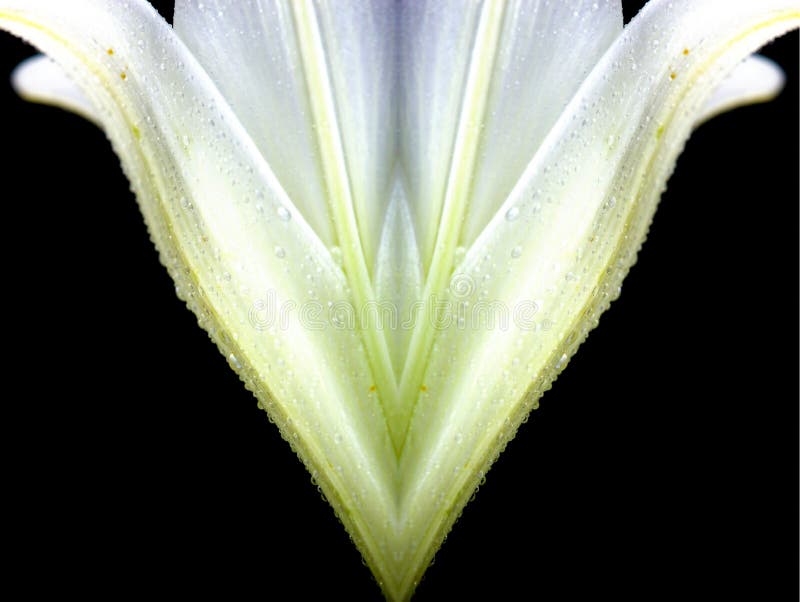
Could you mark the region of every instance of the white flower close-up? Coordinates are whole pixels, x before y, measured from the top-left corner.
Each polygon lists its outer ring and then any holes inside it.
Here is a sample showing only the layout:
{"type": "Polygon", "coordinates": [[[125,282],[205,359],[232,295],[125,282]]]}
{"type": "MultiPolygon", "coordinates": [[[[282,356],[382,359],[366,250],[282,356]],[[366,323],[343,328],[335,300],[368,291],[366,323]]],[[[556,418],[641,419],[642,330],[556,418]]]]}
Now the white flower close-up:
{"type": "MultiPolygon", "coordinates": [[[[388,600],[412,597],[436,554],[498,457],[550,388],[616,298],[646,239],[660,198],[692,131],[730,109],[773,100],[789,82],[795,103],[797,76],[755,51],[800,25],[800,0],[652,0],[625,26],[620,1],[467,0],[177,0],[171,25],[145,0],[0,0],[0,26],[43,52],[21,62],[9,84],[22,99],[63,107],[99,127],[70,120],[71,135],[100,143],[105,133],[122,165],[148,229],[136,221],[132,199],[80,203],[91,179],[103,180],[114,168],[76,152],[52,202],[77,244],[86,245],[84,266],[63,268],[57,253],[37,276],[47,288],[61,270],[71,275],[53,293],[82,299],[65,336],[77,342],[94,327],[111,333],[82,346],[85,371],[66,380],[37,326],[28,326],[27,357],[70,389],[91,390],[97,364],[117,421],[135,411],[145,389],[171,417],[237,402],[252,407],[232,381],[219,388],[204,385],[206,366],[169,365],[168,356],[183,354],[170,319],[158,319],[165,278],[135,304],[135,314],[99,324],[121,306],[82,293],[81,278],[136,283],[138,258],[155,255],[145,242],[130,263],[99,249],[117,237],[106,205],[128,203],[126,221],[153,242],[177,294],[276,427],[243,413],[258,441],[268,428],[280,433],[303,463],[388,600]],[[115,373],[130,329],[144,329],[155,350],[132,371],[115,373]]],[[[633,367],[642,348],[618,344],[627,354],[597,373],[584,372],[583,393],[640,381],[642,402],[681,407],[671,393],[714,352],[713,321],[722,317],[693,299],[696,324],[684,326],[673,363],[654,362],[654,376],[637,376],[633,367]]],[[[312,577],[321,565],[299,555],[325,534],[307,532],[300,512],[265,510],[233,469],[227,479],[207,486],[251,514],[302,540],[296,560],[312,577]]],[[[678,166],[677,184],[689,205],[714,204],[721,214],[742,206],[766,213],[799,200],[790,190],[762,199],[713,197],[716,184],[700,172],[683,185],[678,166]]],[[[205,458],[218,478],[216,438],[239,439],[239,431],[222,418],[205,422],[203,436],[175,437],[169,472],[181,483],[182,458],[205,458]]],[[[742,275],[717,304],[742,305],[740,330],[782,318],[753,312],[766,288],[742,275]]],[[[16,147],[48,145],[49,123],[68,117],[39,106],[30,124],[7,110],[16,147]]],[[[664,313],[698,294],[670,287],[662,310],[638,309],[643,337],[654,340],[664,313]]],[[[755,171],[727,175],[751,196],[762,180],[786,176],[755,171]]],[[[713,233],[717,245],[749,245],[753,232],[713,233]]],[[[254,484],[282,471],[256,446],[263,474],[247,474],[254,484]]],[[[775,254],[753,247],[753,266],[731,266],[732,272],[754,273],[775,254]]],[[[46,183],[27,178],[25,200],[43,206],[46,183]]],[[[600,437],[568,446],[589,459],[600,452],[600,437]]],[[[141,450],[164,428],[138,420],[141,450]]],[[[533,538],[523,544],[532,566],[549,553],[533,538]]],[[[206,504],[198,531],[227,521],[206,504]]],[[[39,318],[64,330],[63,317],[43,303],[39,318]]],[[[47,234],[31,221],[30,237],[47,245],[47,234]]],[[[288,485],[273,480],[264,493],[278,497],[288,485]]],[[[614,494],[586,491],[588,507],[614,494]]],[[[350,584],[329,583],[330,595],[347,594],[350,584]]],[[[38,174],[61,173],[37,157],[38,174]]],[[[536,482],[520,471],[515,478],[536,492],[536,482]]],[[[526,520],[543,520],[536,502],[526,520]]],[[[469,520],[454,531],[469,540],[469,520]]],[[[153,503],[174,507],[154,489],[153,503]]],[[[615,403],[599,392],[596,406],[615,403]]],[[[663,272],[684,266],[667,260],[663,272]]],[[[769,357],[771,350],[742,349],[769,357]]]]}

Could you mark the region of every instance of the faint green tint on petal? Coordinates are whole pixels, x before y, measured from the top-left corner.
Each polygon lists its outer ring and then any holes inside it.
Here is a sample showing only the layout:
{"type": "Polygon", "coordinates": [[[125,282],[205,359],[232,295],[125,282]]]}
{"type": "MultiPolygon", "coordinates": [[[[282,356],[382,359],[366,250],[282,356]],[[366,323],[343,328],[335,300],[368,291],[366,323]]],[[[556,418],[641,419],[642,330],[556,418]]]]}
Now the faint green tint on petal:
{"type": "Polygon", "coordinates": [[[373,381],[358,331],[330,328],[318,330],[314,310],[330,301],[350,303],[349,285],[341,268],[282,188],[260,153],[210,80],[167,25],[145,2],[130,2],[130,11],[121,14],[115,1],[81,1],[0,3],[0,25],[26,38],[59,61],[93,106],[123,163],[161,257],[176,282],[177,289],[245,383],[254,392],[318,482],[358,545],[379,574],[393,570],[380,551],[387,549],[386,520],[394,514],[394,458],[380,405],[369,391],[373,381]]]}
{"type": "Polygon", "coordinates": [[[369,564],[388,599],[406,599],[412,594],[432,556],[494,459],[616,295],[644,237],[662,189],[693,126],[720,111],[773,96],[783,85],[780,70],[763,58],[744,59],[766,41],[800,24],[798,0],[656,0],[620,35],[620,8],[616,1],[563,4],[543,2],[290,2],[178,1],[174,31],[142,0],[131,0],[124,15],[115,0],[0,0],[0,26],[33,42],[58,63],[35,57],[19,68],[13,82],[25,98],[64,106],[101,124],[121,158],[159,252],[181,295],[311,472],[369,564]],[[426,313],[408,325],[381,329],[356,315],[369,304],[393,306],[399,320],[438,303],[447,304],[452,319],[434,326],[426,313]]]}

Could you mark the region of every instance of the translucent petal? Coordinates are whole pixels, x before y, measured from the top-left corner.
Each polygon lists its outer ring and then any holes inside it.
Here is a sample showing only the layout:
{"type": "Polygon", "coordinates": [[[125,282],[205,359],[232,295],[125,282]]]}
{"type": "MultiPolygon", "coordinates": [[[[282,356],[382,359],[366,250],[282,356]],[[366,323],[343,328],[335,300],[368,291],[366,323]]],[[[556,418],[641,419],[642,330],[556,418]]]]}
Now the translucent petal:
{"type": "MultiPolygon", "coordinates": [[[[424,378],[425,392],[420,396],[403,450],[400,479],[404,482],[401,523],[413,534],[420,524],[431,525],[406,564],[423,567],[497,455],[619,291],[620,282],[635,259],[661,192],[693,125],[715,89],[742,59],[772,38],[800,24],[800,4],[789,0],[745,1],[658,0],[649,4],[606,54],[565,111],[505,203],[470,249],[453,278],[449,301],[454,312],[463,305],[469,309],[462,324],[456,317],[436,338],[424,378]]],[[[410,573],[404,578],[412,583],[417,576],[410,573]]]]}
{"type": "Polygon", "coordinates": [[[26,60],[17,67],[12,75],[12,83],[17,93],[23,98],[30,101],[57,106],[73,112],[91,121],[98,123],[99,119],[93,107],[80,90],[59,66],[49,58],[45,56],[38,55],[26,60]]]}
{"type": "Polygon", "coordinates": [[[367,265],[372,266],[390,192],[395,139],[394,14],[391,1],[293,3],[288,0],[257,0],[249,3],[232,0],[191,1],[177,0],[175,14],[175,28],[226,97],[287,192],[325,242],[334,245],[337,236],[329,206],[334,191],[324,168],[325,158],[318,138],[328,132],[315,122],[314,97],[321,96],[320,83],[333,101],[361,243],[367,265]],[[305,35],[298,17],[298,7],[306,5],[326,58],[326,78],[318,81],[304,61],[301,35],[305,35]]]}
{"type": "MultiPolygon", "coordinates": [[[[381,10],[388,2],[316,4],[308,0],[261,0],[245,3],[222,0],[191,2],[187,0],[176,3],[175,28],[211,75],[244,124],[287,193],[327,245],[338,244],[356,308],[375,302],[370,272],[390,190],[392,130],[388,116],[393,113],[391,28],[393,12],[381,10]]],[[[393,405],[395,378],[384,332],[362,328],[378,392],[384,404],[393,405]]]]}
{"type": "Polygon", "coordinates": [[[334,2],[318,0],[316,6],[321,38],[329,65],[331,82],[340,124],[362,247],[368,267],[374,263],[390,197],[400,189],[392,179],[396,174],[397,80],[395,71],[396,57],[396,2],[392,0],[361,0],[357,2],[334,2]]]}
{"type": "Polygon", "coordinates": [[[475,239],[506,198],[549,131],[581,84],[606,50],[622,31],[622,10],[618,0],[566,2],[531,2],[524,0],[515,0],[507,4],[506,14],[489,89],[469,205],[460,242],[466,247],[475,239]]]}
{"type": "MultiPolygon", "coordinates": [[[[581,82],[623,28],[620,3],[612,0],[601,2],[562,3],[529,1],[469,3],[423,2],[403,4],[401,46],[403,91],[401,141],[402,163],[409,176],[409,197],[417,222],[417,234],[426,278],[424,315],[434,311],[435,300],[447,290],[459,247],[466,247],[496,212],[581,82]]],[[[428,321],[419,321],[409,340],[407,356],[397,387],[405,421],[392,429],[405,429],[417,398],[436,327],[428,321]]]]}
{"type": "Polygon", "coordinates": [[[402,188],[403,178],[397,177],[389,205],[387,209],[378,252],[375,273],[378,307],[385,318],[378,323],[386,331],[396,373],[400,373],[405,362],[408,345],[413,327],[418,317],[423,284],[422,279],[422,267],[415,238],[415,231],[405,192],[402,188]]]}
{"type": "Polygon", "coordinates": [[[472,48],[477,34],[481,2],[458,2],[458,9],[453,9],[454,2],[420,0],[400,3],[399,32],[398,36],[400,93],[399,118],[399,158],[406,176],[405,187],[410,198],[424,270],[429,269],[439,224],[465,85],[467,78],[472,48]]]}
{"type": "Polygon", "coordinates": [[[785,81],[785,77],[779,66],[768,59],[759,55],[755,55],[747,58],[733,70],[729,76],[723,81],[706,103],[698,120],[698,124],[719,114],[740,106],[754,103],[767,101],[775,97],[782,89],[785,81]]]}
{"type": "Polygon", "coordinates": [[[115,0],[1,0],[0,26],[26,39],[54,58],[82,91],[109,136],[131,182],[153,238],[181,296],[303,460],[378,575],[388,573],[386,517],[394,515],[394,457],[383,414],[375,395],[371,395],[372,373],[357,330],[333,327],[325,312],[329,302],[351,302],[347,281],[337,262],[297,210],[217,89],[174,33],[146,1],[129,0],[123,12],[115,0]]]}
{"type": "Polygon", "coordinates": [[[621,4],[617,1],[564,3],[517,0],[508,3],[418,2],[401,4],[400,69],[402,109],[400,134],[403,164],[409,176],[409,188],[425,267],[430,266],[440,219],[453,186],[453,174],[461,167],[475,176],[471,187],[460,192],[471,207],[458,221],[466,220],[462,242],[471,242],[508,193],[575,90],[622,28],[621,4]],[[475,155],[458,159],[459,146],[471,149],[475,155]]]}
{"type": "MultiPolygon", "coordinates": [[[[589,37],[583,27],[595,3],[577,5],[571,18],[560,3],[453,3],[213,2],[182,4],[175,21],[200,56],[211,47],[201,64],[145,2],[129,0],[122,15],[116,0],[0,0],[0,26],[25,37],[55,58],[83,95],[122,159],[163,260],[184,299],[300,455],[334,507],[390,598],[408,599],[438,545],[496,455],[608,305],[636,254],[663,186],[694,123],[714,108],[713,90],[726,106],[773,92],[761,64],[756,75],[726,77],[757,45],[800,23],[798,0],[655,0],[611,47],[574,95],[592,54],[595,62],[610,39],[589,37]],[[285,37],[264,44],[282,65],[269,72],[244,64],[231,67],[241,86],[280,87],[286,74],[289,99],[269,99],[279,121],[265,119],[253,96],[236,88],[219,57],[248,51],[226,31],[232,24],[257,37],[269,32],[285,37]],[[407,333],[353,329],[346,313],[383,300],[409,307],[422,288],[424,300],[450,311],[430,328],[407,333]],[[538,56],[537,31],[569,57],[563,82],[548,82],[565,111],[536,106],[543,80],[515,84],[514,73],[528,74],[518,57],[538,56]],[[544,26],[543,15],[584,32],[572,41],[544,26]],[[267,139],[274,128],[299,154],[289,161],[267,139]],[[397,395],[386,399],[407,346],[411,349],[397,395]],[[465,222],[475,242],[459,251],[465,222]],[[208,35],[191,41],[194,27],[208,35]],[[317,181],[308,185],[295,167],[317,181]],[[539,16],[514,22],[516,13],[539,16]]],[[[599,3],[597,30],[610,36],[619,6],[599,3]]],[[[45,100],[58,100],[61,92],[49,93],[42,78],[20,86],[45,100]]],[[[538,65],[535,71],[551,77],[552,65],[538,65]]]]}
{"type": "Polygon", "coordinates": [[[336,240],[328,205],[325,185],[311,111],[308,89],[293,22],[292,10],[288,1],[271,1],[241,2],[234,0],[209,0],[203,2],[176,0],[173,28],[208,73],[258,147],[288,195],[327,246],[335,244],[336,240]]]}

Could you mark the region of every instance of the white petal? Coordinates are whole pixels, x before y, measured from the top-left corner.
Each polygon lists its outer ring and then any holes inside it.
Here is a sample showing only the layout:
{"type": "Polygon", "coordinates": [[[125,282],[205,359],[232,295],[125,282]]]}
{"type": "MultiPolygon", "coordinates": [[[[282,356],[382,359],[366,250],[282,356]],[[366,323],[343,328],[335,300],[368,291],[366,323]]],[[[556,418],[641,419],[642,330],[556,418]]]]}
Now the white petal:
{"type": "Polygon", "coordinates": [[[572,2],[568,3],[521,0],[509,2],[458,2],[424,1],[403,3],[401,11],[400,70],[402,102],[401,131],[402,162],[409,176],[409,187],[425,267],[430,265],[441,216],[453,185],[452,175],[461,168],[474,174],[473,186],[460,192],[469,211],[456,218],[459,228],[464,218],[462,242],[470,243],[504,199],[584,77],[622,29],[622,15],[619,0],[572,2]],[[471,149],[472,156],[458,156],[462,149],[471,149]]]}
{"type": "Polygon", "coordinates": [[[304,461],[377,574],[391,574],[385,518],[394,514],[394,455],[377,396],[370,394],[370,367],[357,331],[331,328],[324,314],[328,300],[352,303],[344,273],[287,196],[259,152],[203,70],[165,22],[143,0],[128,0],[124,12],[116,0],[0,0],[0,27],[25,38],[52,56],[89,99],[123,163],[156,245],[183,298],[304,461]]]}
{"type": "Polygon", "coordinates": [[[461,239],[464,246],[471,244],[505,200],[545,137],[583,81],[604,53],[621,32],[623,23],[621,6],[618,0],[566,2],[532,2],[525,0],[515,0],[507,5],[506,16],[489,90],[478,157],[474,169],[475,177],[461,239]]]}
{"type": "Polygon", "coordinates": [[[451,288],[451,307],[484,305],[484,314],[495,318],[494,328],[469,313],[466,327],[454,324],[437,337],[424,381],[426,388],[417,405],[403,451],[400,479],[409,484],[401,505],[410,533],[417,524],[436,524],[417,545],[418,560],[408,559],[408,566],[423,566],[498,453],[617,294],[620,282],[633,262],[674,162],[710,95],[743,58],[775,36],[800,25],[800,3],[795,0],[734,1],[708,0],[657,0],[649,4],[604,57],[565,111],[504,205],[470,249],[455,276],[461,286],[451,288]],[[431,491],[439,492],[432,502],[431,491]]]}
{"type": "Polygon", "coordinates": [[[318,138],[326,133],[315,126],[314,96],[328,95],[334,104],[352,199],[366,264],[372,266],[390,192],[395,139],[394,4],[386,0],[335,3],[316,2],[308,12],[326,58],[325,80],[317,81],[303,59],[303,29],[295,14],[302,3],[285,0],[257,0],[249,3],[232,0],[191,1],[177,0],[174,23],[177,32],[202,63],[234,109],[288,193],[324,241],[333,245],[337,236],[329,206],[334,191],[326,180],[324,149],[318,138]]]}
{"type": "Polygon", "coordinates": [[[12,83],[17,93],[23,98],[30,101],[57,106],[73,112],[95,123],[99,121],[93,107],[80,90],[59,66],[46,56],[37,55],[30,58],[21,63],[12,74],[12,83]]]}
{"type": "Polygon", "coordinates": [[[398,176],[395,180],[395,189],[392,193],[390,202],[386,212],[375,268],[376,293],[381,310],[389,313],[392,317],[392,327],[382,322],[382,327],[386,330],[393,363],[396,373],[400,373],[405,362],[408,345],[422,292],[422,267],[415,236],[415,231],[406,193],[402,188],[403,179],[398,176]]]}
{"type": "Polygon", "coordinates": [[[367,264],[373,266],[389,200],[398,187],[390,180],[395,174],[397,94],[396,61],[396,2],[392,0],[326,1],[319,0],[315,3],[322,42],[325,50],[339,120],[362,246],[367,264]]]}
{"type": "Polygon", "coordinates": [[[309,96],[297,40],[292,23],[292,12],[288,1],[268,1],[242,2],[235,0],[210,0],[202,2],[177,0],[174,18],[175,31],[202,65],[233,109],[291,199],[326,244],[333,245],[336,241],[327,201],[327,195],[316,138],[313,128],[309,96]]]}
{"type": "MultiPolygon", "coordinates": [[[[656,2],[612,49],[550,133],[505,204],[466,254],[450,287],[434,288],[457,306],[499,301],[512,312],[507,327],[464,329],[457,321],[434,341],[427,371],[411,401],[419,398],[398,474],[386,422],[371,390],[370,366],[360,338],[349,331],[315,330],[314,316],[290,314],[286,325],[265,324],[270,297],[312,308],[341,300],[353,304],[346,277],[327,248],[304,219],[231,109],[199,65],[144,2],[129,0],[130,12],[114,18],[120,4],[112,0],[0,0],[0,25],[25,36],[56,57],[90,100],[123,160],[164,261],[191,307],[305,460],[391,597],[407,598],[431,556],[486,469],[533,402],[563,365],[615,292],[615,286],[631,262],[660,191],[686,135],[722,75],[766,38],[800,22],[798,2],[688,1],[656,2]]],[[[304,69],[313,71],[309,108],[325,133],[316,139],[324,182],[337,192],[327,203],[345,216],[348,240],[346,265],[374,265],[381,295],[391,296],[383,256],[415,256],[405,200],[413,199],[421,232],[425,214],[437,222],[450,185],[453,198],[466,202],[478,133],[471,126],[459,129],[460,115],[484,114],[489,95],[471,92],[461,113],[460,91],[485,89],[504,22],[498,12],[501,3],[461,4],[465,18],[451,20],[452,27],[467,27],[466,39],[486,42],[462,76],[445,77],[444,96],[416,94],[437,81],[430,72],[409,83],[415,101],[436,108],[456,102],[456,119],[441,124],[422,116],[401,141],[409,194],[396,187],[390,207],[391,254],[378,245],[375,264],[368,264],[352,225],[363,228],[351,163],[363,141],[340,128],[338,74],[347,71],[323,60],[326,37],[324,11],[299,0],[291,4],[304,69]],[[462,158],[456,171],[445,161],[443,180],[428,168],[443,153],[462,158]],[[413,146],[442,125],[450,141],[413,146]],[[420,194],[438,189],[441,197],[420,194]]],[[[416,49],[414,78],[429,59],[433,75],[451,75],[416,49]]],[[[455,261],[460,220],[454,220],[446,240],[455,261]]],[[[425,37],[437,30],[421,16],[418,24],[425,37]]],[[[441,43],[461,43],[463,36],[455,34],[441,43]]],[[[414,14],[416,2],[400,4],[414,14]]]]}
{"type": "Polygon", "coordinates": [[[405,186],[411,200],[421,255],[425,271],[429,268],[433,253],[459,120],[459,115],[470,62],[470,55],[477,33],[481,5],[477,2],[444,2],[433,0],[420,0],[400,3],[399,61],[400,99],[399,156],[407,179],[405,186]]]}
{"type": "MultiPolygon", "coordinates": [[[[316,5],[309,0],[262,0],[245,3],[223,0],[192,2],[185,0],[176,5],[175,26],[183,39],[193,48],[251,134],[282,185],[325,242],[339,245],[356,308],[375,302],[370,275],[384,210],[388,201],[391,145],[394,141],[388,117],[392,112],[391,38],[392,13],[380,10],[385,2],[316,5]],[[339,55],[329,55],[325,49],[335,50],[339,55]]],[[[384,332],[362,329],[382,403],[394,405],[395,377],[384,332]]]]}
{"type": "Polygon", "coordinates": [[[785,77],[780,67],[770,60],[762,56],[756,55],[744,59],[720,85],[706,103],[697,122],[699,124],[719,114],[740,106],[771,100],[782,90],[785,81],[785,77]]]}
{"type": "MultiPolygon", "coordinates": [[[[404,4],[401,72],[403,91],[402,163],[409,176],[409,194],[416,219],[423,266],[428,269],[424,297],[428,302],[447,288],[459,246],[466,246],[474,239],[507,196],[579,85],[622,29],[621,5],[616,1],[566,3],[519,1],[505,3],[419,2],[404,4]]],[[[428,321],[420,321],[410,340],[407,357],[398,388],[407,419],[411,416],[436,328],[428,321]]]]}

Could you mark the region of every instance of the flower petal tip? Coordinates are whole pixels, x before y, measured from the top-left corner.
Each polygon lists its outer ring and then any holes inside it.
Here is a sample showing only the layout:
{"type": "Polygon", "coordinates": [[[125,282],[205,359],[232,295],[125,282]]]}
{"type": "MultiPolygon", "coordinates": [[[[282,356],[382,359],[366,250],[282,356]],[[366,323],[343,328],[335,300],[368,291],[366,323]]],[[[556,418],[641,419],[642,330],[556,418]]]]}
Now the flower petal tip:
{"type": "Polygon", "coordinates": [[[56,106],[77,114],[98,125],[99,119],[95,110],[91,103],[67,75],[62,68],[45,55],[35,55],[20,63],[11,75],[11,82],[14,89],[19,96],[27,101],[56,106]]]}
{"type": "Polygon", "coordinates": [[[696,124],[702,123],[722,113],[742,106],[769,101],[779,95],[785,85],[785,75],[779,66],[768,58],[758,55],[752,55],[743,61],[716,90],[706,104],[696,124]]]}

